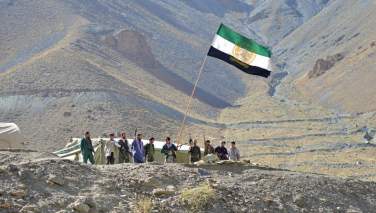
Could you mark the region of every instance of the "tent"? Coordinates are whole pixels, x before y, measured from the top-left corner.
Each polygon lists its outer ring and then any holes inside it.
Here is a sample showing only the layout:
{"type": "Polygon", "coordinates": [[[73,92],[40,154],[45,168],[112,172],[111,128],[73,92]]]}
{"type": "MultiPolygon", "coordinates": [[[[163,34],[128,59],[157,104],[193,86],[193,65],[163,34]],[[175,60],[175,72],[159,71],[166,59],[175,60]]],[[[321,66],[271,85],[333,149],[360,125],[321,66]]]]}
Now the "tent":
{"type": "Polygon", "coordinates": [[[12,149],[16,148],[20,148],[24,147],[22,145],[23,140],[21,135],[19,127],[17,125],[13,123],[1,123],[0,121],[0,148],[2,149],[6,149],[10,148],[12,149]]]}
{"type": "MultiPolygon", "coordinates": [[[[70,143],[69,143],[62,149],[53,152],[60,157],[66,159],[78,161],[82,162],[83,161],[80,148],[80,144],[81,138],[72,138],[70,143]]],[[[94,157],[96,164],[106,164],[106,159],[104,150],[105,146],[105,142],[109,140],[109,138],[92,138],[92,141],[95,152],[94,157]]],[[[189,161],[188,155],[189,147],[188,145],[182,145],[178,147],[177,158],[177,163],[188,163],[189,161]]],[[[164,157],[160,152],[165,142],[159,141],[154,141],[155,153],[154,152],[155,161],[160,163],[164,163],[164,157]]],[[[115,163],[118,163],[118,159],[119,154],[118,149],[115,149],[115,163]]],[[[129,147],[134,139],[128,139],[129,147]]],[[[145,146],[148,142],[148,140],[141,140],[145,146]]],[[[118,140],[119,138],[114,139],[118,140]]]]}

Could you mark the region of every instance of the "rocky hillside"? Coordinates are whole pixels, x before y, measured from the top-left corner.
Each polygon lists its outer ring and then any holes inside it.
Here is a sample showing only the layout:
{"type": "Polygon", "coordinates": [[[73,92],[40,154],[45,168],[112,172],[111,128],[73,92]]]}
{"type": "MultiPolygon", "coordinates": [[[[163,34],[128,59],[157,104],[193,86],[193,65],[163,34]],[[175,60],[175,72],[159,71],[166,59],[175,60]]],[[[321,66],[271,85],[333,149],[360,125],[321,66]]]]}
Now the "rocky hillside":
{"type": "Polygon", "coordinates": [[[3,164],[0,168],[0,212],[78,212],[82,213],[93,212],[155,212],[190,212],[194,211],[205,212],[274,212],[279,211],[300,212],[372,212],[375,208],[376,184],[372,182],[365,182],[357,180],[332,178],[324,175],[297,173],[248,164],[226,165],[211,165],[196,167],[184,165],[136,165],[126,164],[110,166],[89,166],[61,159],[35,159],[35,153],[32,161],[22,161],[28,158],[26,153],[13,153],[1,152],[1,158],[12,157],[21,161],[14,161],[10,164],[3,164]],[[22,159],[16,156],[21,154],[22,159]]]}

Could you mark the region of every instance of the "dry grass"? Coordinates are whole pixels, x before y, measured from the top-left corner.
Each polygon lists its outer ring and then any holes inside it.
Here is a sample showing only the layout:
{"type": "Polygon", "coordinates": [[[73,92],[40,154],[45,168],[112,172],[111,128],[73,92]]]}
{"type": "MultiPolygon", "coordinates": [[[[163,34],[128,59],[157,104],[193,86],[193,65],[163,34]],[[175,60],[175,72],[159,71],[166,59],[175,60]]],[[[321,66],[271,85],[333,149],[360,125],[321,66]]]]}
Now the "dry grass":
{"type": "Polygon", "coordinates": [[[207,206],[214,198],[215,196],[215,192],[213,188],[208,184],[203,184],[193,188],[185,189],[181,192],[179,199],[182,204],[190,209],[191,211],[196,212],[201,210],[207,206]]]}
{"type": "Polygon", "coordinates": [[[137,202],[134,207],[132,212],[137,213],[150,213],[152,211],[153,205],[152,200],[149,198],[143,198],[138,201],[137,202]]]}

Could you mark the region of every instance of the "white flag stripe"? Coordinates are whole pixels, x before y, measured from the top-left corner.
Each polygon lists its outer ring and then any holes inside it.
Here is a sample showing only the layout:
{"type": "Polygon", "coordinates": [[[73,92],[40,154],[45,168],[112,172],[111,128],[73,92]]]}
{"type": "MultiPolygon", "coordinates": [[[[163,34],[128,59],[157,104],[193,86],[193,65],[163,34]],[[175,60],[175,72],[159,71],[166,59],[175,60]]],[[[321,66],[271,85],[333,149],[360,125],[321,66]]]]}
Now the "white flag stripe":
{"type": "MultiPolygon", "coordinates": [[[[233,49],[234,49],[236,45],[233,43],[220,36],[217,33],[214,38],[211,46],[224,53],[232,56],[235,57],[233,54],[233,49]]],[[[248,65],[253,66],[255,66],[271,71],[271,65],[270,67],[271,61],[270,59],[271,58],[256,54],[256,58],[254,60],[251,64],[248,65]]],[[[240,60],[243,62],[248,64],[247,62],[240,60]]],[[[249,52],[249,51],[244,49],[244,50],[249,52]]]]}
{"type": "Polygon", "coordinates": [[[214,38],[211,46],[222,52],[223,52],[229,55],[232,55],[232,52],[235,46],[235,44],[216,34],[214,38]]]}

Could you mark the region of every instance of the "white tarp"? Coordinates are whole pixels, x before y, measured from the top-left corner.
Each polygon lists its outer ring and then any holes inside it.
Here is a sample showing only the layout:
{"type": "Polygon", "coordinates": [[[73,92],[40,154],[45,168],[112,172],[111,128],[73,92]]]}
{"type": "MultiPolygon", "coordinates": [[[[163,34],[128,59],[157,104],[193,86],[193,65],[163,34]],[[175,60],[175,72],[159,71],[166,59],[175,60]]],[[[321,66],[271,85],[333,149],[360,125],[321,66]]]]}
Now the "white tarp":
{"type": "MultiPolygon", "coordinates": [[[[72,160],[76,160],[82,162],[82,157],[80,148],[80,144],[81,138],[72,138],[72,142],[68,143],[66,147],[62,149],[56,151],[53,153],[62,158],[72,160]]],[[[97,164],[105,164],[106,160],[104,154],[104,142],[109,140],[109,138],[92,138],[93,148],[94,146],[95,152],[94,157],[97,164]]],[[[190,147],[187,145],[182,145],[178,147],[177,162],[188,162],[188,157],[187,153],[188,153],[190,147]]],[[[160,151],[165,143],[161,141],[154,141],[155,152],[154,156],[157,162],[163,162],[164,159],[160,151]]],[[[130,148],[133,139],[128,139],[128,144],[130,148]]],[[[145,146],[148,142],[148,140],[141,140],[145,146]]],[[[118,155],[115,150],[115,164],[118,155]]],[[[115,138],[115,142],[119,140],[119,138],[115,138]]]]}
{"type": "Polygon", "coordinates": [[[1,123],[0,121],[0,148],[4,149],[9,148],[22,148],[22,138],[21,136],[19,127],[16,124],[12,123],[1,123]]]}

